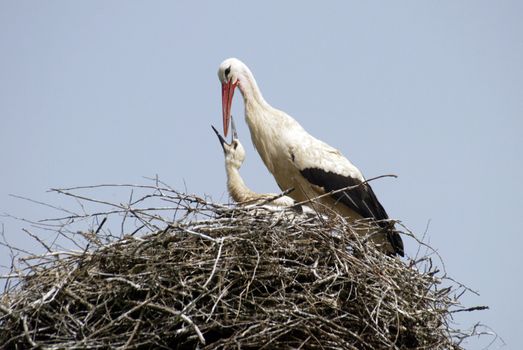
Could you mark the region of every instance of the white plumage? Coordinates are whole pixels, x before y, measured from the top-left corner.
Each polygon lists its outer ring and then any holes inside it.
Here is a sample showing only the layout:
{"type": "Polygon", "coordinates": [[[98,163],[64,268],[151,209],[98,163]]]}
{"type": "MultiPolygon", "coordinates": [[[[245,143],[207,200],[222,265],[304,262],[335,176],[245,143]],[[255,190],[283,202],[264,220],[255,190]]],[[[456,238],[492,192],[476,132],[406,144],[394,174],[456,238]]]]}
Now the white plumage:
{"type": "MultiPolygon", "coordinates": [[[[350,186],[359,185],[357,188],[320,199],[318,206],[326,206],[351,220],[369,218],[377,221],[388,219],[388,215],[377,199],[371,187],[366,182],[362,174],[341,152],[307,133],[299,123],[287,114],[270,106],[264,99],[250,70],[244,63],[235,58],[230,58],[221,63],[218,72],[218,76],[222,84],[222,105],[224,134],[227,135],[229,124],[232,99],[236,86],[241,90],[245,105],[245,116],[253,143],[266,166],[273,175],[282,190],[295,189],[289,195],[297,201],[304,201],[335,190],[350,186]]],[[[383,247],[386,252],[403,255],[403,243],[398,233],[393,230],[393,226],[388,222],[377,222],[383,229],[383,233],[375,237],[374,241],[383,247]]]]}
{"type": "Polygon", "coordinates": [[[233,134],[231,142],[227,143],[225,140],[214,127],[212,127],[216,134],[224,151],[226,175],[227,175],[227,188],[231,197],[235,202],[243,204],[263,204],[269,207],[290,207],[295,205],[295,201],[291,198],[287,196],[280,196],[276,194],[267,193],[263,194],[252,191],[245,183],[239,171],[245,159],[245,151],[241,143],[238,138],[233,123],[233,134]]]}

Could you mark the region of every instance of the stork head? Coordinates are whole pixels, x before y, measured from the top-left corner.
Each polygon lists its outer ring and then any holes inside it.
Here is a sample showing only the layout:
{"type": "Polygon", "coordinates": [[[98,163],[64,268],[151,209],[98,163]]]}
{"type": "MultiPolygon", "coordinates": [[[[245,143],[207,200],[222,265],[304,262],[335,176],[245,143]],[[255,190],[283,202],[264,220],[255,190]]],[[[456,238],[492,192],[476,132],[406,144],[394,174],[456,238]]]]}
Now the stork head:
{"type": "Polygon", "coordinates": [[[235,58],[228,58],[219,65],[218,76],[222,86],[222,101],[223,123],[224,136],[227,136],[231,114],[231,109],[232,101],[235,89],[241,82],[244,73],[248,71],[247,65],[235,58]]]}
{"type": "Polygon", "coordinates": [[[231,142],[227,143],[226,141],[215,128],[211,125],[212,128],[216,134],[223,149],[225,157],[226,164],[235,168],[238,169],[240,168],[245,158],[245,151],[243,147],[238,138],[234,122],[231,115],[231,130],[232,128],[231,142]]]}

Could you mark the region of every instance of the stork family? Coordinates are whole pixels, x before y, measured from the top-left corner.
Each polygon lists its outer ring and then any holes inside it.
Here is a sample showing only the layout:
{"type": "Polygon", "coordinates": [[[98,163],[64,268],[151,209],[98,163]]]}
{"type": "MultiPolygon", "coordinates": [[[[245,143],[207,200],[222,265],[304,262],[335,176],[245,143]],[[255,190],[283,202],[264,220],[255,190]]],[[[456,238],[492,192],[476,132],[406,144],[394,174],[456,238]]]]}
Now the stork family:
{"type": "MultiPolygon", "coordinates": [[[[378,232],[372,239],[384,253],[403,256],[404,252],[403,242],[385,210],[378,200],[372,188],[359,170],[338,150],[312,136],[294,119],[284,112],[274,108],[265,101],[250,69],[242,62],[235,58],[228,58],[219,65],[218,74],[222,89],[222,111],[224,136],[227,136],[231,122],[231,108],[234,92],[238,88],[244,100],[246,122],[250,131],[252,141],[263,162],[273,176],[282,191],[292,190],[288,195],[275,199],[272,205],[281,206],[291,206],[298,202],[310,201],[310,205],[317,210],[329,209],[351,221],[362,219],[372,220],[372,225],[378,232]]],[[[276,195],[270,194],[258,194],[250,190],[245,184],[239,173],[239,169],[245,157],[245,152],[239,140],[233,122],[232,129],[232,140],[230,144],[215,130],[224,151],[229,194],[237,202],[265,200],[276,195]]],[[[368,233],[369,227],[363,232],[357,232],[361,234],[368,233]]]]}

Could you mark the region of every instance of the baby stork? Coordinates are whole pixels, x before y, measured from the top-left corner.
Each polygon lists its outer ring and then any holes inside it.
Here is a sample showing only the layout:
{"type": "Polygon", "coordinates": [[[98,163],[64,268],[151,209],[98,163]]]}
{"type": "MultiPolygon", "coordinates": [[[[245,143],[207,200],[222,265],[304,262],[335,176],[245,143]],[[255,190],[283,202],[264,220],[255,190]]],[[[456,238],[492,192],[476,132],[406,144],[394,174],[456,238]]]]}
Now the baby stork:
{"type": "Polygon", "coordinates": [[[295,205],[295,201],[291,198],[287,196],[280,196],[276,194],[264,194],[256,193],[246,186],[240,174],[239,170],[242,165],[245,158],[245,151],[238,138],[234,122],[231,116],[231,130],[232,128],[231,142],[227,143],[226,141],[215,128],[211,126],[218,138],[223,149],[225,158],[225,166],[227,177],[227,185],[228,191],[233,200],[238,203],[251,204],[266,204],[270,206],[283,207],[290,207],[295,205]]]}

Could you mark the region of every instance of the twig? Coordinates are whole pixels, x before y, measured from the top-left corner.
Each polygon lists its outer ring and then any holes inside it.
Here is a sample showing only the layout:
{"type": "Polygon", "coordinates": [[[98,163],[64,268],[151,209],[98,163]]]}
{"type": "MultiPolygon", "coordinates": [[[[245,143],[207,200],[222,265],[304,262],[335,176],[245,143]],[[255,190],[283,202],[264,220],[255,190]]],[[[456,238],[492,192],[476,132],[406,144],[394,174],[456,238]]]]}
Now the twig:
{"type": "Polygon", "coordinates": [[[9,315],[13,314],[12,313],[12,311],[9,307],[5,306],[1,303],[0,304],[0,312],[1,310],[4,314],[9,315]]]}
{"type": "Polygon", "coordinates": [[[219,245],[218,252],[210,275],[209,276],[209,277],[202,287],[205,289],[210,282],[214,276],[221,255],[223,244],[225,238],[222,237],[218,239],[219,245]]]}
{"type": "Polygon", "coordinates": [[[450,311],[450,313],[454,313],[465,312],[480,311],[487,310],[490,308],[487,306],[476,306],[472,307],[455,310],[450,311]]]}
{"type": "Polygon", "coordinates": [[[193,327],[202,345],[205,345],[206,343],[205,339],[198,326],[187,316],[183,314],[180,314],[181,318],[188,323],[193,327]]]}
{"type": "Polygon", "coordinates": [[[29,333],[29,328],[27,322],[27,317],[28,316],[24,315],[22,317],[23,328],[25,337],[31,346],[35,348],[38,347],[37,343],[34,342],[29,333]]]}
{"type": "Polygon", "coordinates": [[[388,174],[386,175],[382,175],[368,179],[356,185],[353,185],[331,191],[321,195],[296,203],[296,205],[303,205],[308,203],[315,202],[318,200],[328,196],[331,196],[335,194],[343,192],[360,187],[370,182],[381,178],[390,177],[397,178],[397,175],[392,174],[388,174]]]}

